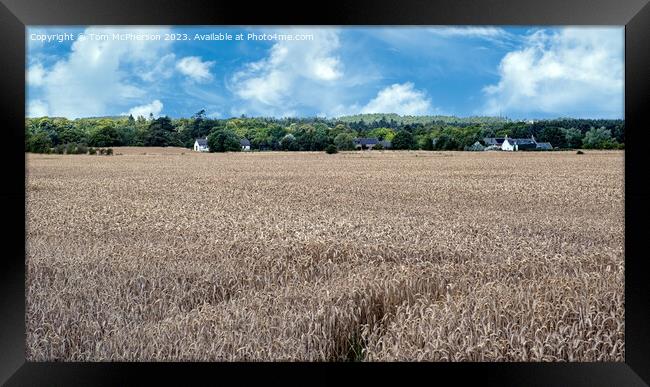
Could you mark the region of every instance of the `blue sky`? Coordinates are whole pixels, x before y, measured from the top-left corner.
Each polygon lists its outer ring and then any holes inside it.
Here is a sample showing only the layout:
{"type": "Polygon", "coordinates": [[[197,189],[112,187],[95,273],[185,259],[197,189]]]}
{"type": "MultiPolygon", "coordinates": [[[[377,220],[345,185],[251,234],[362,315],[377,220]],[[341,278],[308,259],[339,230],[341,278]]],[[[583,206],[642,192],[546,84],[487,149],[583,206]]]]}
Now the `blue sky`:
{"type": "Polygon", "coordinates": [[[59,116],[71,118],[128,114],[180,117],[188,117],[203,108],[210,117],[223,118],[238,116],[337,116],[362,113],[396,113],[404,115],[440,114],[461,116],[496,115],[528,119],[562,117],[597,118],[624,118],[624,27],[466,27],[235,27],[214,26],[196,27],[32,27],[27,29],[27,116],[59,116]],[[207,34],[230,34],[233,40],[199,40],[207,34]],[[127,34],[131,37],[161,37],[157,40],[117,39],[114,34],[127,34]],[[261,34],[272,35],[271,39],[259,40],[261,34]],[[177,40],[164,40],[173,33],[177,40]]]}

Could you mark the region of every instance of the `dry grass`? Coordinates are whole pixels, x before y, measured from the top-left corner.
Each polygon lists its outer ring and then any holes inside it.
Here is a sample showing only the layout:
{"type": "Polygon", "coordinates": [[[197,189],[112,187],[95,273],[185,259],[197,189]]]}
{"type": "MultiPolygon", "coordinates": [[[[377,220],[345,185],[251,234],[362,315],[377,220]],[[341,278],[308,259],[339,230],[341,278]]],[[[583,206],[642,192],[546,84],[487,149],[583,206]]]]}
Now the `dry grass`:
{"type": "Polygon", "coordinates": [[[500,361],[624,361],[624,265],[623,152],[478,153],[430,152],[300,153],[197,154],[186,150],[117,149],[114,157],[27,155],[27,359],[32,360],[365,360],[500,361]]]}

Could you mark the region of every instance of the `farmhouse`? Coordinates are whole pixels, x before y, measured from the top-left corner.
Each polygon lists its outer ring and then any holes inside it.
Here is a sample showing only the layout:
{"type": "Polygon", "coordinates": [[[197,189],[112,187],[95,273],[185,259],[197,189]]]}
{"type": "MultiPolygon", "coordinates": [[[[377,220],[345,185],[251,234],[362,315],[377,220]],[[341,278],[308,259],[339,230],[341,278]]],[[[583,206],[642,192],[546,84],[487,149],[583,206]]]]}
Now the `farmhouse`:
{"type": "Polygon", "coordinates": [[[354,147],[357,149],[365,150],[366,149],[372,149],[375,145],[379,143],[379,140],[376,138],[357,138],[353,140],[354,147]]]}
{"type": "Polygon", "coordinates": [[[205,138],[200,138],[195,140],[194,147],[194,151],[203,152],[208,152],[209,150],[208,144],[207,141],[207,137],[205,138]]]}
{"type": "Polygon", "coordinates": [[[250,151],[250,145],[251,145],[249,140],[247,139],[243,139],[239,141],[241,142],[240,143],[242,151],[250,151]]]}
{"type": "Polygon", "coordinates": [[[502,138],[493,138],[487,137],[483,139],[488,149],[498,149],[506,151],[531,150],[549,150],[553,149],[552,145],[547,142],[538,143],[532,135],[531,138],[510,138],[506,136],[502,138]]]}
{"type": "Polygon", "coordinates": [[[363,150],[367,149],[369,150],[379,144],[385,149],[388,149],[392,147],[392,142],[384,140],[381,141],[376,138],[357,138],[353,140],[354,147],[358,150],[360,149],[363,150]]]}
{"type": "Polygon", "coordinates": [[[525,150],[536,149],[537,145],[533,136],[529,139],[518,139],[508,138],[507,135],[501,145],[501,149],[505,151],[512,151],[525,150]]]}

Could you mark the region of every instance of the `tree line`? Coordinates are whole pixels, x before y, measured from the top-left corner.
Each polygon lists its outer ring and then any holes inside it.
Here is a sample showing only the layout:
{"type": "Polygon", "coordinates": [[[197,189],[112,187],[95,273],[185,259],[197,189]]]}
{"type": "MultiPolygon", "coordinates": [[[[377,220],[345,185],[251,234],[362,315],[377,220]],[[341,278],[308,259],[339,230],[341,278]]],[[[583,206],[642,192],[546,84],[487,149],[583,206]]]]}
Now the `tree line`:
{"type": "Polygon", "coordinates": [[[248,139],[253,150],[321,151],[332,145],[339,150],[352,150],[354,138],[369,137],[392,142],[392,149],[454,150],[464,150],[487,137],[535,138],[541,142],[550,142],[554,148],[622,149],[625,145],[624,120],[561,119],[527,122],[515,121],[499,117],[477,117],[461,118],[441,116],[409,116],[370,114],[351,116],[329,119],[317,117],[305,118],[287,118],[243,117],[224,119],[209,118],[203,109],[188,118],[152,117],[110,117],[70,119],[53,117],[27,118],[25,125],[25,151],[38,153],[51,152],[69,144],[92,147],[137,146],[174,146],[192,148],[196,138],[208,138],[208,144],[212,151],[240,151],[239,139],[248,139]]]}

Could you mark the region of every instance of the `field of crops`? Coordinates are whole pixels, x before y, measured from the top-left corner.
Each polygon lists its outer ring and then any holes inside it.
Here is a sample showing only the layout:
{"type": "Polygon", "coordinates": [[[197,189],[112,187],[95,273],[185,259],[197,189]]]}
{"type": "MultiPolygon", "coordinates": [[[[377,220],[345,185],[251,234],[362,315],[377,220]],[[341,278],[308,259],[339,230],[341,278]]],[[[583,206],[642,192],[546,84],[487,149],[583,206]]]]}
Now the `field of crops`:
{"type": "Polygon", "coordinates": [[[115,156],[63,155],[27,155],[26,187],[27,251],[27,359],[32,360],[179,360],[436,361],[624,361],[624,155],[623,151],[549,152],[386,152],[198,154],[185,149],[115,148],[115,156]]]}

